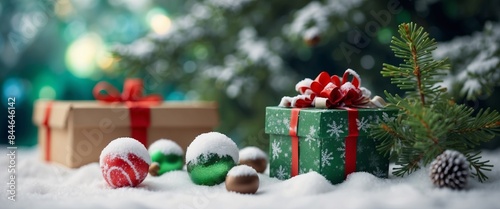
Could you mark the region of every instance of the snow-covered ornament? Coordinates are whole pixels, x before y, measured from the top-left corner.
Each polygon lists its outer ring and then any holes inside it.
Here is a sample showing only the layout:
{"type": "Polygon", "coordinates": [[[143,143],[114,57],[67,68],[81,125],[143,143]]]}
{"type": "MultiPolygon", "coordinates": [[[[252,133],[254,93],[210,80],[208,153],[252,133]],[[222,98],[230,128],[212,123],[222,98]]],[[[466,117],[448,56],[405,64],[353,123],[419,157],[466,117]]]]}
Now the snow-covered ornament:
{"type": "Polygon", "coordinates": [[[303,33],[303,39],[306,44],[310,47],[313,47],[317,45],[321,40],[321,33],[319,29],[315,27],[311,28],[310,28],[303,33]]]}
{"type": "Polygon", "coordinates": [[[140,184],[147,176],[149,167],[151,163],[151,159],[147,150],[140,142],[132,138],[126,137],[118,138],[110,142],[102,151],[100,157],[100,167],[104,178],[108,185],[114,188],[125,187],[134,187],[140,184]]]}
{"type": "Polygon", "coordinates": [[[195,184],[212,186],[224,182],[228,171],[238,163],[239,155],[237,146],[230,138],[223,134],[216,132],[208,132],[210,133],[199,134],[188,147],[186,153],[187,170],[191,179],[195,184]]]}
{"type": "Polygon", "coordinates": [[[149,173],[153,176],[158,176],[170,171],[177,170],[181,170],[183,166],[183,153],[184,155],[182,148],[178,144],[171,140],[167,139],[159,139],[149,146],[148,151],[151,157],[152,163],[149,169],[149,173]]]}
{"type": "Polygon", "coordinates": [[[434,185],[441,188],[445,187],[453,189],[462,189],[466,186],[469,174],[469,163],[466,158],[463,154],[457,151],[451,150],[446,150],[445,152],[438,156],[436,158],[431,164],[430,171],[430,177],[434,185]]]}
{"type": "Polygon", "coordinates": [[[253,146],[249,146],[244,148],[239,151],[239,164],[242,165],[247,165],[251,167],[257,171],[258,173],[262,173],[266,170],[267,166],[267,156],[265,152],[258,148],[253,146]]]}
{"type": "Polygon", "coordinates": [[[225,184],[227,191],[231,191],[244,194],[255,194],[259,187],[259,178],[257,174],[256,170],[249,166],[245,165],[240,165],[232,168],[228,173],[225,182],[225,184]]]}

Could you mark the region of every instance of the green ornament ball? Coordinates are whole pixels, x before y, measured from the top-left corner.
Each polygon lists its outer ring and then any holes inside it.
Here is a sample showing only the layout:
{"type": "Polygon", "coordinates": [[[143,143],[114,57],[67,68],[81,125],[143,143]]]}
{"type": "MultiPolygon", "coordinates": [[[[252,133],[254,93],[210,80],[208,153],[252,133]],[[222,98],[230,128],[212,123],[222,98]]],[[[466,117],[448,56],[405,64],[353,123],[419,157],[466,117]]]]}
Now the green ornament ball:
{"type": "Polygon", "coordinates": [[[198,159],[198,163],[187,163],[187,170],[192,180],[195,184],[202,185],[212,186],[224,182],[226,176],[229,170],[236,165],[231,157],[227,156],[220,157],[215,154],[210,154],[206,157],[202,156],[198,159]]]}
{"type": "Polygon", "coordinates": [[[149,170],[149,173],[154,176],[159,176],[165,173],[176,170],[181,170],[184,164],[183,155],[183,151],[181,147],[172,140],[164,139],[160,139],[151,144],[148,150],[152,160],[152,164],[149,170]]]}
{"type": "Polygon", "coordinates": [[[187,170],[190,177],[193,182],[198,185],[203,185],[212,186],[224,182],[227,174],[231,168],[237,165],[239,155],[239,151],[235,143],[230,138],[223,134],[216,132],[208,132],[200,135],[194,139],[192,143],[188,147],[186,153],[187,170]]]}

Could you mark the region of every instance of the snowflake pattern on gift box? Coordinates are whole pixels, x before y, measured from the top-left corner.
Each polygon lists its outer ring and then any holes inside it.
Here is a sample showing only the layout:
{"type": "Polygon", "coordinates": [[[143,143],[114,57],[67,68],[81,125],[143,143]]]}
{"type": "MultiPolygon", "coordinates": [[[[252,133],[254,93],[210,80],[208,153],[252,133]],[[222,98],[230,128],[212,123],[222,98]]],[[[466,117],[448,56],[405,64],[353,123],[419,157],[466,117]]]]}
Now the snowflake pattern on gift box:
{"type": "Polygon", "coordinates": [[[362,117],[361,120],[357,119],[356,118],[356,122],[358,130],[358,131],[362,130],[362,131],[366,132],[369,126],[369,120],[368,120],[364,117],[362,117]]]}
{"type": "Polygon", "coordinates": [[[374,168],[378,168],[379,166],[380,160],[378,156],[372,153],[372,154],[369,160],[369,167],[374,168]]]}
{"type": "Polygon", "coordinates": [[[330,166],[331,164],[331,160],[332,160],[334,159],[333,154],[333,153],[328,151],[328,149],[325,149],[321,151],[321,167],[330,166]]]}
{"type": "Polygon", "coordinates": [[[361,154],[362,153],[364,152],[366,148],[364,148],[366,147],[361,144],[357,146],[357,152],[361,154]]]}
{"type": "Polygon", "coordinates": [[[308,173],[313,171],[310,167],[309,169],[307,168],[302,168],[299,170],[299,174],[303,174],[308,173]]]}
{"type": "Polygon", "coordinates": [[[283,120],[281,121],[285,127],[290,127],[290,119],[288,118],[283,118],[285,119],[281,119],[283,120]]]}
{"type": "Polygon", "coordinates": [[[337,151],[341,152],[342,154],[340,155],[341,159],[345,162],[345,142],[343,142],[342,141],[341,146],[337,147],[337,151]]]}
{"type": "Polygon", "coordinates": [[[340,134],[343,133],[344,133],[342,122],[341,123],[337,125],[335,120],[331,122],[333,123],[326,125],[330,128],[327,131],[328,135],[329,133],[331,138],[333,135],[337,135],[335,136],[340,137],[340,134]]]}
{"type": "Polygon", "coordinates": [[[320,161],[319,159],[315,159],[313,163],[314,163],[315,167],[319,167],[320,161]]]}
{"type": "Polygon", "coordinates": [[[395,117],[389,117],[389,115],[385,112],[383,112],[382,117],[382,118],[385,123],[393,122],[395,119],[395,117]]]}
{"type": "Polygon", "coordinates": [[[314,147],[310,145],[313,141],[317,141],[316,140],[314,137],[316,133],[317,129],[316,130],[314,126],[310,126],[309,129],[309,133],[306,135],[305,142],[307,142],[309,146],[313,148],[314,151],[314,147]]]}
{"type": "Polygon", "coordinates": [[[272,159],[274,160],[279,158],[279,156],[282,152],[280,144],[281,143],[277,141],[273,141],[272,146],[271,144],[272,148],[272,159]]]}
{"type": "Polygon", "coordinates": [[[276,169],[276,177],[281,180],[287,179],[290,178],[290,174],[287,172],[286,172],[285,168],[280,165],[279,168],[276,169]]]}
{"type": "Polygon", "coordinates": [[[386,173],[382,171],[378,166],[375,171],[372,172],[373,175],[377,177],[385,177],[386,175],[386,173]]]}

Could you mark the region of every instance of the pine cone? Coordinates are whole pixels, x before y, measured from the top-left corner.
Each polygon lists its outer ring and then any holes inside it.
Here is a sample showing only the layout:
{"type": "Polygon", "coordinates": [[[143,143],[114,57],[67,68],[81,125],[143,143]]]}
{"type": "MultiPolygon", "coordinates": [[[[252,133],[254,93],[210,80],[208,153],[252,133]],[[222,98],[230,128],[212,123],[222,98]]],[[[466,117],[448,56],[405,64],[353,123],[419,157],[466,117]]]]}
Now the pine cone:
{"type": "Polygon", "coordinates": [[[446,187],[453,189],[462,189],[466,186],[469,173],[469,163],[466,158],[463,154],[457,151],[451,150],[446,150],[445,152],[438,156],[436,158],[431,164],[430,177],[434,184],[435,185],[441,188],[446,187]]]}

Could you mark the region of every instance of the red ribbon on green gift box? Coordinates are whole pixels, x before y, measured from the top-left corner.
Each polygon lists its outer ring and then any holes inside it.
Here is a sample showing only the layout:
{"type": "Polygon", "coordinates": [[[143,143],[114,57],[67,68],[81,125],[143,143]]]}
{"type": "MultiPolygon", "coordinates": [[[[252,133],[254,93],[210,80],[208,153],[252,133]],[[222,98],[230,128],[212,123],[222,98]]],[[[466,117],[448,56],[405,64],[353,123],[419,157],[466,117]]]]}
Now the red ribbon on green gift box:
{"type": "Polygon", "coordinates": [[[331,76],[326,72],[321,72],[314,80],[307,78],[301,81],[296,84],[296,89],[300,94],[294,97],[283,97],[279,106],[286,107],[292,107],[290,122],[289,133],[292,143],[292,157],[291,176],[298,176],[299,166],[299,139],[297,135],[298,120],[300,108],[306,107],[327,108],[335,108],[347,110],[348,116],[348,134],[345,140],[345,177],[356,170],[356,149],[359,132],[357,126],[358,110],[352,107],[383,107],[385,102],[379,97],[369,100],[371,92],[365,88],[361,86],[361,77],[353,70],[347,69],[341,78],[335,75],[331,76]],[[349,76],[354,77],[349,82],[349,76]]]}
{"type": "MultiPolygon", "coordinates": [[[[347,110],[348,116],[348,134],[345,138],[345,158],[344,173],[346,177],[351,173],[356,172],[356,159],[357,141],[359,133],[356,120],[358,117],[358,110],[354,108],[343,107],[342,109],[347,110]]],[[[291,169],[291,177],[298,175],[299,171],[299,139],[297,134],[300,108],[292,108],[291,111],[289,133],[291,137],[292,148],[291,169]]]]}

